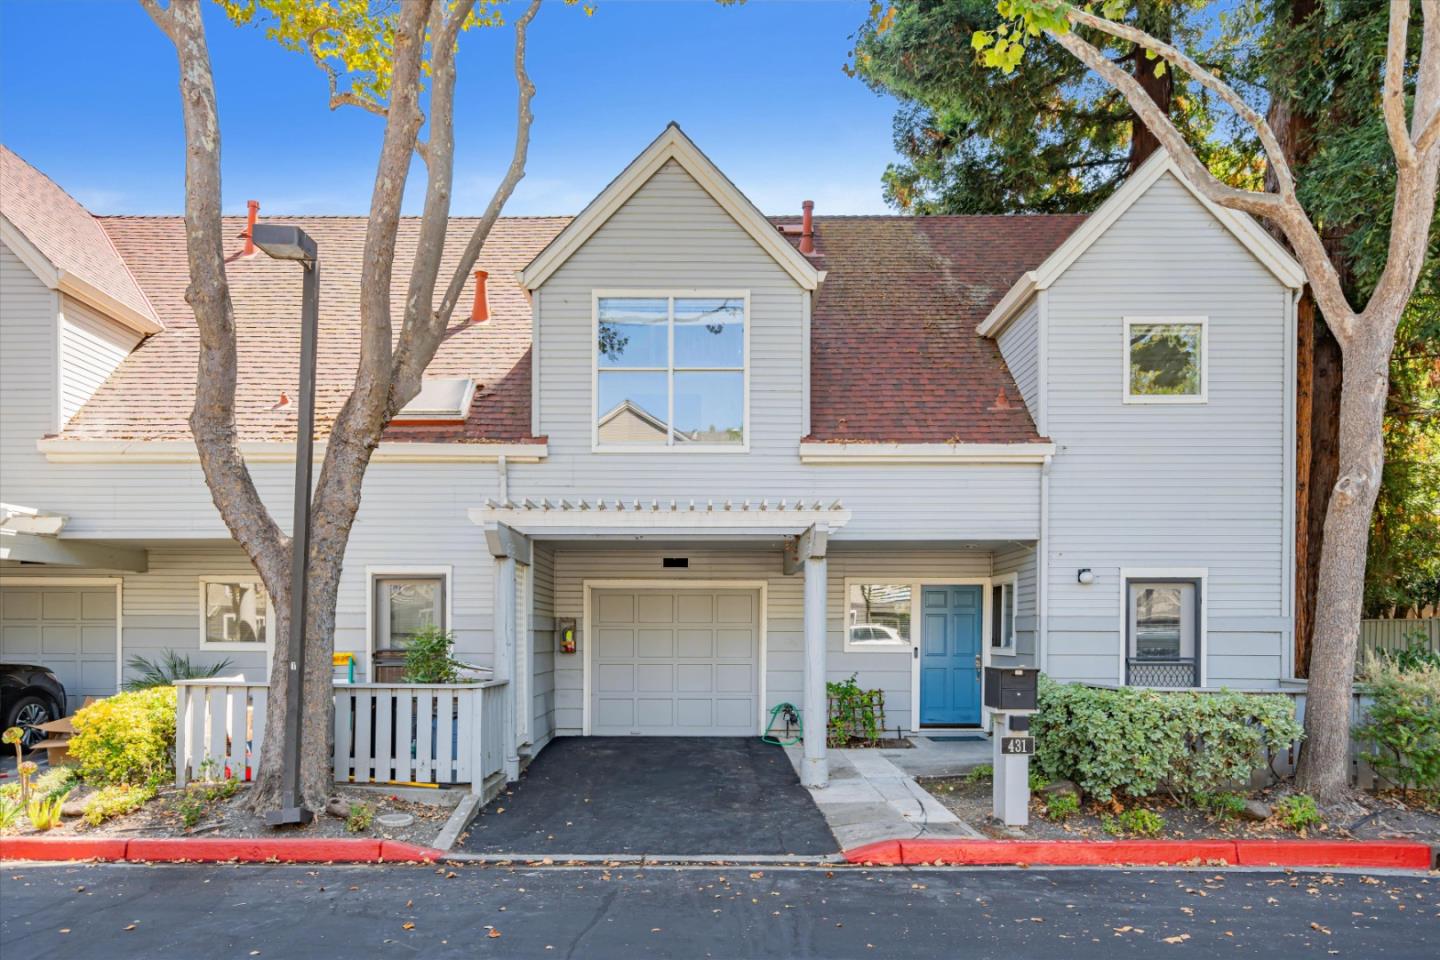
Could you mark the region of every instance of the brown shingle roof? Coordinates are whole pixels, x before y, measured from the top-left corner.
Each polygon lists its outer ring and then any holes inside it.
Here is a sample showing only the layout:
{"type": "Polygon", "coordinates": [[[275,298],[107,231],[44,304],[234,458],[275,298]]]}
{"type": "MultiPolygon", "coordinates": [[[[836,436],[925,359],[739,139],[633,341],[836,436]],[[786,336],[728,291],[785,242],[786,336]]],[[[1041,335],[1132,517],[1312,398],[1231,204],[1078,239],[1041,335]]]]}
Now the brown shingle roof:
{"type": "Polygon", "coordinates": [[[994,340],[976,335],[976,326],[1024,271],[1038,266],[1083,220],[1083,216],[816,217],[817,265],[828,272],[812,310],[811,441],[1026,443],[1040,438],[994,340]]]}
{"type": "MultiPolygon", "coordinates": [[[[131,440],[185,439],[194,393],[198,332],[184,294],[188,280],[183,219],[176,217],[102,217],[100,221],[150,297],[167,330],[143,342],[68,424],[61,435],[68,439],[131,440]]],[[[505,218],[495,225],[476,267],[487,270],[491,318],[481,325],[469,322],[474,282],[471,276],[427,376],[473,378],[478,390],[464,425],[391,427],[385,439],[472,442],[521,442],[530,438],[530,303],[512,276],[568,222],[568,218],[505,218]]],[[[242,441],[292,439],[296,431],[295,408],[272,410],[283,392],[293,399],[297,388],[301,273],[294,264],[272,260],[262,254],[242,257],[244,218],[226,218],[228,276],[235,309],[240,376],[236,402],[238,435],[242,441]]],[[[359,348],[359,280],[366,221],[364,217],[267,218],[268,222],[298,222],[317,241],[321,258],[321,302],[316,413],[318,434],[324,436],[353,385],[359,348]]],[[[392,314],[397,337],[419,220],[406,218],[399,231],[392,314]]],[[[457,217],[450,224],[440,288],[444,286],[477,220],[457,217]]]]}
{"type": "MultiPolygon", "coordinates": [[[[1035,267],[1083,221],[1079,216],[933,217],[817,217],[817,266],[829,272],[814,305],[812,321],[812,440],[875,442],[1028,442],[1040,439],[994,341],[976,335],[975,327],[1023,271],[1035,267]]],[[[151,440],[188,438],[198,335],[183,293],[188,279],[182,218],[175,217],[104,217],[98,218],[168,329],[144,342],[69,423],[61,436],[72,439],[151,440]]],[[[386,439],[468,442],[524,442],[530,437],[530,305],[513,276],[568,223],[568,218],[504,218],[496,225],[477,265],[489,271],[491,320],[481,325],[467,322],[474,286],[468,286],[428,376],[473,378],[479,386],[468,420],[461,426],[403,426],[387,430],[386,439]]],[[[273,411],[282,392],[295,397],[301,272],[292,264],[241,256],[244,220],[226,218],[229,276],[236,309],[241,376],[237,396],[237,424],[241,440],[282,440],[294,437],[295,410],[273,411]]],[[[363,217],[267,218],[300,223],[318,242],[322,258],[322,300],[317,425],[322,436],[351,388],[358,354],[359,269],[366,221],[363,217]]],[[[401,227],[393,298],[397,328],[418,221],[407,218],[401,227]]],[[[476,221],[457,217],[450,226],[445,278],[476,221]]]]}
{"type": "Polygon", "coordinates": [[[5,146],[0,145],[0,211],[56,269],[69,273],[139,314],[153,320],[155,313],[129,270],[95,217],[54,182],[5,146]]]}

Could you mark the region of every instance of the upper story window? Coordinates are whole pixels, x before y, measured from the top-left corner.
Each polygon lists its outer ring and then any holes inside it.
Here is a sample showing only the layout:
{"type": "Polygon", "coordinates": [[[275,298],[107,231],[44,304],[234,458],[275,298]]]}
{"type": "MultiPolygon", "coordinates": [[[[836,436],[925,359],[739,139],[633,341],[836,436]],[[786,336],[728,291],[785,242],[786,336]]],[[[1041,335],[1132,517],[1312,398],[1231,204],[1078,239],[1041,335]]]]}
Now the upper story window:
{"type": "Polygon", "coordinates": [[[748,294],[693,294],[679,295],[597,295],[595,300],[594,399],[593,447],[605,450],[652,450],[665,447],[695,450],[744,451],[748,445],[748,294]]]}
{"type": "Polygon", "coordinates": [[[1125,403],[1202,403],[1206,401],[1208,370],[1207,317],[1125,317],[1124,322],[1124,349],[1125,403]]]}

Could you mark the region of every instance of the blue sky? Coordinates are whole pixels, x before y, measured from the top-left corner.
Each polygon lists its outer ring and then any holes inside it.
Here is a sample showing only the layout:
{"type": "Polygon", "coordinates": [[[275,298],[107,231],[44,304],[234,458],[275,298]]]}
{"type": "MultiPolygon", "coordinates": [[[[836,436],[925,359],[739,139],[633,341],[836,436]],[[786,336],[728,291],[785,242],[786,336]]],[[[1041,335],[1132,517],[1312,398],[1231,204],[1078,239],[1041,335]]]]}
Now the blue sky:
{"type": "MultiPolygon", "coordinates": [[[[673,118],[766,213],[798,212],[801,199],[815,199],[819,213],[882,212],[880,176],[892,158],[891,124],[895,103],[842,73],[853,34],[866,15],[867,3],[842,0],[755,0],[735,9],[704,0],[600,0],[594,17],[549,0],[531,29],[529,64],[538,92],[528,175],[506,210],[513,214],[576,213],[673,118]]],[[[182,207],[183,143],[173,50],[133,0],[0,0],[0,138],[98,213],[178,213],[182,207]],[[54,43],[58,21],[64,21],[65,43],[54,43]]],[[[260,199],[264,213],[363,213],[367,207],[382,121],[357,109],[327,110],[324,76],[304,57],[280,50],[255,28],[233,28],[207,3],[207,19],[221,110],[225,209],[242,214],[246,198],[260,199]]],[[[461,43],[454,213],[479,213],[512,150],[514,102],[510,30],[471,31],[461,43]]]]}

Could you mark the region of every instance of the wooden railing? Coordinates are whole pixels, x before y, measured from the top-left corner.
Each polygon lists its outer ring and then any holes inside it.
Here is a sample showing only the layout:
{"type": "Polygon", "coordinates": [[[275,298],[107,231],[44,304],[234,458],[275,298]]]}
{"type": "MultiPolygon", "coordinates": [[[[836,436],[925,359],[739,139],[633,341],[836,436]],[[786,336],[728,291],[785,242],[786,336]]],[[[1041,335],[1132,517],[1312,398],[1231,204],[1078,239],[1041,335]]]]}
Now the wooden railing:
{"type": "MultiPolygon", "coordinates": [[[[475,794],[504,769],[503,718],[506,682],[493,680],[470,684],[336,684],[334,694],[334,776],[337,783],[466,784],[475,794]]],[[[177,787],[200,777],[252,779],[264,738],[268,685],[236,679],[178,681],[175,765],[177,787]]]]}

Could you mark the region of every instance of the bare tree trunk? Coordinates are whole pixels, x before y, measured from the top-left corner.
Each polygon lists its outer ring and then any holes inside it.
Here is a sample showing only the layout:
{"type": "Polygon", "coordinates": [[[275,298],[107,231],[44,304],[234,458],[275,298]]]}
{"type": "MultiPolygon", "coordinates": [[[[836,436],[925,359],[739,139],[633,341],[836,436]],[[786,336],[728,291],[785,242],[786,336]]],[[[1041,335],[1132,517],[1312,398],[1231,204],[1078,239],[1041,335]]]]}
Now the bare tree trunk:
{"type": "Polygon", "coordinates": [[[1332,491],[1324,528],[1324,547],[1319,570],[1313,649],[1307,694],[1305,724],[1307,735],[1297,776],[1297,788],[1323,801],[1336,801],[1349,793],[1350,712],[1370,519],[1379,490],[1383,463],[1382,430],[1394,332],[1371,328],[1355,339],[1346,347],[1346,377],[1341,396],[1339,424],[1340,476],[1332,491]]]}

